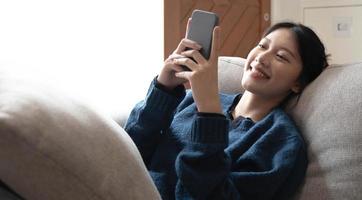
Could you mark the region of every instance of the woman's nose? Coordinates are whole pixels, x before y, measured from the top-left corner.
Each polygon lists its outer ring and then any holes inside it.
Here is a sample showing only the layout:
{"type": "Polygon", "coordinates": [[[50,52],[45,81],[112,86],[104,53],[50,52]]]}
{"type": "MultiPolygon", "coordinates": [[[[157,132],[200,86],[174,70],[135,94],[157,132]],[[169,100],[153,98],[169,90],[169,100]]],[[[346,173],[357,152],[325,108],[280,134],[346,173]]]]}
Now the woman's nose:
{"type": "Polygon", "coordinates": [[[269,63],[269,53],[267,52],[261,52],[256,56],[255,60],[259,63],[265,66],[267,66],[269,63]]]}

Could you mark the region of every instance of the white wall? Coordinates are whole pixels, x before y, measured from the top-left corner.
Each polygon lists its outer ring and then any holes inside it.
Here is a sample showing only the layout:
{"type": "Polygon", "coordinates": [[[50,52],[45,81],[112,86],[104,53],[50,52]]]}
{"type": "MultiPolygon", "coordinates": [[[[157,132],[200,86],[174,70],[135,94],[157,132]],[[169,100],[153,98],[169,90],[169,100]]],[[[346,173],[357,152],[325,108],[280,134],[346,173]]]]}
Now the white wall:
{"type": "Polygon", "coordinates": [[[63,0],[59,1],[39,0],[15,0],[7,1],[0,1],[0,71],[6,70],[25,74],[35,79],[43,79],[48,84],[56,87],[74,96],[78,97],[105,112],[114,113],[127,109],[137,101],[143,98],[152,79],[161,68],[163,56],[163,2],[146,0],[130,1],[108,0],[63,0]]]}
{"type": "Polygon", "coordinates": [[[274,23],[287,20],[288,21],[300,22],[312,28],[320,36],[326,47],[327,53],[331,54],[330,61],[331,64],[338,64],[356,62],[362,61],[362,14],[362,0],[272,0],[272,23],[274,23]],[[342,21],[342,27],[348,27],[348,31],[336,31],[341,24],[342,21]]]}
{"type": "Polygon", "coordinates": [[[349,63],[362,61],[362,13],[362,5],[360,6],[327,7],[308,8],[304,9],[304,18],[303,20],[305,24],[313,28],[322,39],[326,47],[327,52],[331,54],[330,63],[337,64],[349,63]]]}
{"type": "Polygon", "coordinates": [[[301,9],[300,0],[271,0],[271,24],[276,23],[282,21],[286,21],[301,22],[301,9]]]}

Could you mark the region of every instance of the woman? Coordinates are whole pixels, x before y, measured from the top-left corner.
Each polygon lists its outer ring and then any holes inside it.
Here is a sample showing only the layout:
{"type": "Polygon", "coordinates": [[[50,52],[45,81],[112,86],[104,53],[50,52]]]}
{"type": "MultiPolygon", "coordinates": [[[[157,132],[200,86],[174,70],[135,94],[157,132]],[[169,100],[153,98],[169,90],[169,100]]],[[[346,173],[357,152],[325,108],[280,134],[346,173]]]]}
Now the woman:
{"type": "Polygon", "coordinates": [[[307,165],[306,149],[302,138],[293,122],[284,112],[281,107],[287,99],[300,93],[306,85],[315,79],[327,65],[324,46],[314,32],[303,25],[290,23],[279,23],[269,29],[255,48],[251,50],[246,60],[241,86],[246,90],[243,94],[233,95],[218,94],[217,62],[219,51],[219,27],[214,28],[211,58],[207,61],[198,51],[201,47],[193,41],[183,39],[174,52],[166,61],[160,74],[152,83],[145,100],[136,105],[129,118],[125,128],[136,144],[151,175],[163,199],[288,199],[293,195],[304,177],[307,165]],[[183,85],[186,81],[190,83],[191,91],[186,93],[183,85]],[[184,71],[181,66],[186,66],[192,71],[184,71]]]}

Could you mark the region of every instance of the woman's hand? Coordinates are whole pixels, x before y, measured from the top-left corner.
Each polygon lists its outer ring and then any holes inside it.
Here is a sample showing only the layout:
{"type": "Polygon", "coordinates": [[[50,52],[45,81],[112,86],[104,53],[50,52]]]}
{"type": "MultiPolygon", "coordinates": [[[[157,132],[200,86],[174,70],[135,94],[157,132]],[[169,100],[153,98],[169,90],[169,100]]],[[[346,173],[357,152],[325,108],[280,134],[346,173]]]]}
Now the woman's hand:
{"type": "MultiPolygon", "coordinates": [[[[223,113],[222,112],[218,90],[218,69],[217,67],[218,63],[220,36],[219,38],[220,27],[215,27],[213,31],[213,39],[210,57],[208,61],[195,48],[181,52],[181,56],[185,57],[176,57],[172,59],[172,65],[178,68],[182,65],[186,66],[192,71],[176,70],[175,75],[178,79],[176,80],[185,80],[189,81],[193,93],[193,97],[196,103],[199,112],[223,113]],[[192,57],[196,62],[191,59],[192,57]]],[[[182,44],[186,44],[186,41],[183,41],[182,44]]],[[[191,44],[187,46],[191,46],[191,44]]]]}
{"type": "Polygon", "coordinates": [[[188,39],[182,39],[177,48],[169,57],[165,60],[163,69],[162,70],[157,79],[157,81],[166,87],[171,90],[177,86],[187,82],[187,80],[182,78],[177,77],[174,75],[178,72],[184,71],[186,69],[185,68],[175,63],[174,62],[175,59],[184,58],[186,58],[185,55],[182,55],[182,52],[186,50],[186,48],[192,49],[196,51],[200,50],[201,46],[196,43],[195,42],[188,39]]]}
{"type": "MultiPolygon", "coordinates": [[[[179,65],[175,64],[173,61],[176,59],[181,58],[185,58],[185,55],[182,55],[182,51],[183,52],[187,49],[200,50],[201,46],[195,42],[186,38],[187,36],[183,39],[182,39],[178,46],[172,54],[165,60],[164,65],[157,79],[157,81],[163,85],[167,88],[171,90],[187,81],[186,79],[176,77],[174,73],[180,72],[185,70],[184,68],[179,65]]],[[[186,34],[188,31],[188,29],[191,22],[191,19],[189,19],[187,25],[186,30],[186,34]]]]}

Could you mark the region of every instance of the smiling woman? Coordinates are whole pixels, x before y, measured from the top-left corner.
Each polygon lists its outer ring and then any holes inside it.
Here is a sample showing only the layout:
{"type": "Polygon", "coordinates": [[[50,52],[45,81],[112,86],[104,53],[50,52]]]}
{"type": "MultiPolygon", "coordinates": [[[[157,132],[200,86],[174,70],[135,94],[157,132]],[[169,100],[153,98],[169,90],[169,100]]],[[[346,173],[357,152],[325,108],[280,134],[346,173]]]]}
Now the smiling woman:
{"type": "Polygon", "coordinates": [[[163,6],[162,1],[126,1],[126,2],[111,0],[102,1],[98,0],[94,1],[76,0],[53,1],[37,0],[33,1],[16,0],[14,1],[0,1],[0,69],[23,75],[35,80],[41,80],[50,85],[61,89],[72,95],[80,98],[104,111],[112,114],[121,112],[125,108],[131,107],[136,101],[142,97],[149,81],[162,65],[163,49],[163,6]]]}
{"type": "MultiPolygon", "coordinates": [[[[304,178],[308,162],[305,143],[292,119],[284,112],[282,102],[291,95],[298,95],[304,87],[323,71],[327,64],[324,46],[316,34],[309,28],[301,24],[287,23],[278,23],[269,28],[260,43],[251,50],[246,59],[240,87],[246,90],[241,94],[220,94],[218,90],[218,61],[221,27],[215,27],[213,31],[211,54],[208,60],[203,57],[196,42],[188,39],[182,39],[177,47],[165,62],[160,74],[151,84],[146,98],[134,107],[125,125],[125,129],[137,146],[153,180],[163,199],[291,199],[304,178]],[[182,84],[188,81],[192,89],[186,91],[182,84]],[[182,66],[186,66],[189,70],[185,71],[182,66]],[[320,63],[317,65],[308,65],[311,63],[320,63]]],[[[195,19],[190,19],[185,32],[188,32],[189,25],[195,19]]]]}

